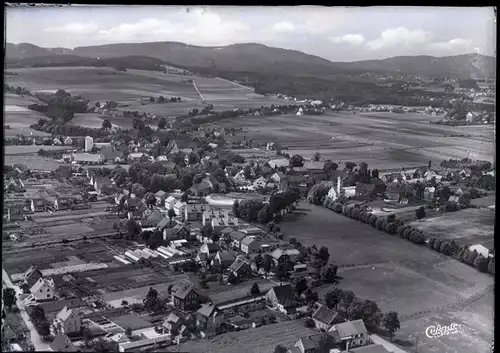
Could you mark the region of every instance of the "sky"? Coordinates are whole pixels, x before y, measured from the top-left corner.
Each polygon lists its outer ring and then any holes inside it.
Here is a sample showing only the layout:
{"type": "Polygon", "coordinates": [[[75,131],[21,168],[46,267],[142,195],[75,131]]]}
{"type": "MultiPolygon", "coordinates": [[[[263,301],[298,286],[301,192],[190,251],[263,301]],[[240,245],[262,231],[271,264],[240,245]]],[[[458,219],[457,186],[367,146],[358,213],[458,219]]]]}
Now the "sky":
{"type": "Polygon", "coordinates": [[[298,50],[334,61],[352,61],[388,58],[395,56],[418,55],[447,56],[474,52],[494,56],[496,51],[496,21],[493,7],[462,8],[440,7],[331,7],[309,6],[271,7],[233,7],[209,6],[203,7],[169,6],[86,6],[72,5],[67,7],[45,8],[8,8],[6,12],[6,38],[9,43],[30,43],[44,47],[60,47],[73,48],[79,46],[125,43],[172,41],[204,46],[220,46],[238,43],[257,43],[281,48],[298,50]]]}

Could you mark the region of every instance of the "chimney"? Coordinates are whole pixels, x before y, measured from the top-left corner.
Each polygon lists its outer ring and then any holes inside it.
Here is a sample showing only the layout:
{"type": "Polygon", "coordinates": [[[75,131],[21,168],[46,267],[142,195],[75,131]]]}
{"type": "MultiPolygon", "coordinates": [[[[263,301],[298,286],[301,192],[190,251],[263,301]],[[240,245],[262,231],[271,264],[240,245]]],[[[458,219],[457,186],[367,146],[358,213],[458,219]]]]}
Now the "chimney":
{"type": "Polygon", "coordinates": [[[341,189],[341,178],[342,177],[338,176],[337,183],[337,194],[340,195],[341,189]]]}

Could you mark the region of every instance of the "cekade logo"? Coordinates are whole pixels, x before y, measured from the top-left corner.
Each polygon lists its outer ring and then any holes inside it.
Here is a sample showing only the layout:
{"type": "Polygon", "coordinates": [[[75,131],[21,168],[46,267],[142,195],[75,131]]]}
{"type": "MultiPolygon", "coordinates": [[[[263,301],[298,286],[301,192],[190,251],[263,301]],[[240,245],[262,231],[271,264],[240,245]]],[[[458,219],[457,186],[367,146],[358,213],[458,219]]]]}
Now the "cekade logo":
{"type": "Polygon", "coordinates": [[[458,332],[460,325],[453,323],[448,326],[443,326],[439,325],[435,326],[429,326],[425,331],[426,336],[430,338],[438,338],[447,335],[459,333],[458,332]]]}

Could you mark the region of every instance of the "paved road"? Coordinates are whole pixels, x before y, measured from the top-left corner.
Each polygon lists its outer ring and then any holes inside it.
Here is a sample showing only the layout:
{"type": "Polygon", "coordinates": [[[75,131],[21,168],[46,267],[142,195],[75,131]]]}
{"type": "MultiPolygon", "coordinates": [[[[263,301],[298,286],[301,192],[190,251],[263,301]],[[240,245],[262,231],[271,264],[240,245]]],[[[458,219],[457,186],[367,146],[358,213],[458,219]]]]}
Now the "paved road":
{"type": "MultiPolygon", "coordinates": [[[[20,311],[20,313],[31,335],[31,342],[35,347],[35,351],[50,351],[50,348],[48,344],[44,342],[36,330],[30,319],[25,307],[21,300],[17,299],[16,304],[20,311]]],[[[10,279],[5,270],[2,270],[2,277],[3,281],[8,287],[13,288],[16,292],[16,299],[17,297],[17,293],[22,293],[22,290],[18,287],[13,285],[10,279]]]]}

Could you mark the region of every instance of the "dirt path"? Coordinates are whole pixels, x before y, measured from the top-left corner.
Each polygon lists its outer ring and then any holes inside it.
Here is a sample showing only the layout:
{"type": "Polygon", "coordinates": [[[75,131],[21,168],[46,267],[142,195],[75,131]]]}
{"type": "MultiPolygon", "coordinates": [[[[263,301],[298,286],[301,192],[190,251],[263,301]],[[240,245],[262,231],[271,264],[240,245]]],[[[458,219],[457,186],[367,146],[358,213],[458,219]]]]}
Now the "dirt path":
{"type": "Polygon", "coordinates": [[[493,284],[488,286],[469,297],[456,302],[422,311],[400,316],[400,322],[403,322],[412,319],[418,318],[434,313],[438,312],[445,309],[452,309],[463,310],[465,307],[482,298],[484,295],[493,290],[494,286],[493,284]]]}
{"type": "Polygon", "coordinates": [[[240,87],[250,90],[253,92],[254,90],[253,88],[239,84],[235,82],[231,81],[218,77],[216,78],[220,80],[234,85],[240,87]]]}
{"type": "Polygon", "coordinates": [[[198,94],[202,100],[205,100],[205,97],[203,95],[199,90],[194,80],[192,81],[193,83],[193,85],[198,94]]]}

